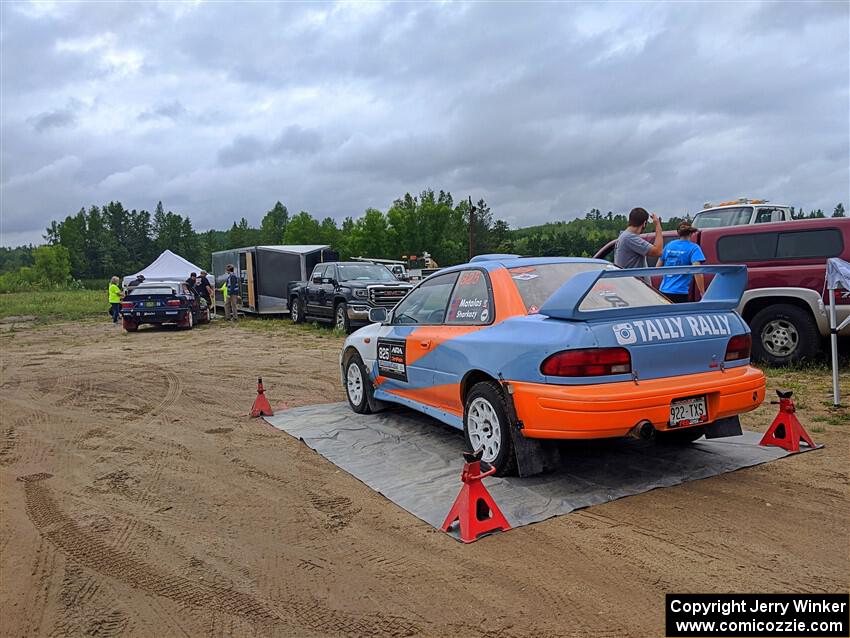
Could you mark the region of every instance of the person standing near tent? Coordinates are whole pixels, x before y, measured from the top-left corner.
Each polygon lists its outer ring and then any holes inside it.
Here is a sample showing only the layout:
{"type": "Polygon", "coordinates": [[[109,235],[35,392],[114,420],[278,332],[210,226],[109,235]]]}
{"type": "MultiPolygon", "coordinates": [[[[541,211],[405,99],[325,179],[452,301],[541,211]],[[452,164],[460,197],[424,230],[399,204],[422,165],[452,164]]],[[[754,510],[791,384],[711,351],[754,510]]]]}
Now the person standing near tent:
{"type": "Polygon", "coordinates": [[[120,314],[120,305],[123,294],[119,285],[120,279],[116,276],[112,276],[110,282],[108,289],[108,298],[110,306],[110,309],[109,313],[113,320],[113,324],[117,324],[120,314]]]}
{"type": "Polygon", "coordinates": [[[127,284],[126,288],[129,290],[136,287],[145,281],[144,275],[138,274],[135,279],[127,284]]]}
{"type": "Polygon", "coordinates": [[[235,323],[238,319],[238,303],[240,290],[239,289],[239,279],[235,274],[235,270],[233,264],[228,264],[226,268],[227,276],[225,282],[227,295],[225,301],[225,318],[235,323]]]}
{"type": "Polygon", "coordinates": [[[212,305],[212,298],[214,290],[208,278],[206,271],[202,270],[196,284],[200,295],[207,303],[208,307],[212,305]]]}

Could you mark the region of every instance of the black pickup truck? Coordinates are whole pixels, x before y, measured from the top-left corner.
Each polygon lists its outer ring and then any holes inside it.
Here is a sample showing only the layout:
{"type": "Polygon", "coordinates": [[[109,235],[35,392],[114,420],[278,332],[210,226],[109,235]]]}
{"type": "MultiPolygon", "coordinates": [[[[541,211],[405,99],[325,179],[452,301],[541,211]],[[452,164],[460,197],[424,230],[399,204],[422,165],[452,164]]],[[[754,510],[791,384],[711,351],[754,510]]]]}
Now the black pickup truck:
{"type": "Polygon", "coordinates": [[[369,310],[374,307],[393,308],[413,286],[398,280],[387,267],[380,264],[356,262],[317,263],[308,282],[290,282],[289,287],[289,301],[290,315],[293,322],[300,323],[308,319],[330,322],[347,333],[368,323],[369,310]]]}

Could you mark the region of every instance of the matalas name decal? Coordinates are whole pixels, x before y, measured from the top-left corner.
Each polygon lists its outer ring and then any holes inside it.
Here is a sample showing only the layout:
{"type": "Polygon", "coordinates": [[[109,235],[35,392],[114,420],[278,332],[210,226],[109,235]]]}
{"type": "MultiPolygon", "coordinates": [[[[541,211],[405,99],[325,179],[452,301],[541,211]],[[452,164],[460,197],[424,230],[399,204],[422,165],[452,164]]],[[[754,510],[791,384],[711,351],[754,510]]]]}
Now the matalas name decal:
{"type": "Polygon", "coordinates": [[[630,321],[613,325],[612,329],[619,345],[626,345],[671,340],[687,337],[723,336],[731,335],[731,329],[729,317],[725,315],[698,315],[694,316],[666,317],[630,321]]]}

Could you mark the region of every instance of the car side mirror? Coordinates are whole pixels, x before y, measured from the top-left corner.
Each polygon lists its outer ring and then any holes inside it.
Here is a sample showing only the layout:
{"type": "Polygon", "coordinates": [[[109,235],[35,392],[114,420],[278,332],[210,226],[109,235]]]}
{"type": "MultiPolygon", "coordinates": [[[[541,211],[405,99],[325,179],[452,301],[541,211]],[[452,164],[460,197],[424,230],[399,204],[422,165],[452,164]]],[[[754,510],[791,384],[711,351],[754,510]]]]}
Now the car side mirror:
{"type": "Polygon", "coordinates": [[[372,323],[383,323],[387,321],[388,315],[387,309],[383,307],[377,307],[369,309],[369,321],[372,323]]]}

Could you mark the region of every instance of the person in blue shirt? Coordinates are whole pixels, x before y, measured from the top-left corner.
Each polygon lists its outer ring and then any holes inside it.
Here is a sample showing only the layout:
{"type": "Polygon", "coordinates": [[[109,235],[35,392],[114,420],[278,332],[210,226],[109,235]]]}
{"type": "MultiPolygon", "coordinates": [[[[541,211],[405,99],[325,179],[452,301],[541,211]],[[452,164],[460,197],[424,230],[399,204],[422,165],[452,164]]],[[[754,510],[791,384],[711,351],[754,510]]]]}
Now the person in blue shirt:
{"type": "MultiPolygon", "coordinates": [[[[681,222],[677,228],[678,238],[665,246],[661,256],[657,263],[657,267],[666,266],[679,266],[700,265],[705,261],[705,257],[699,245],[691,241],[691,236],[697,230],[688,222],[681,222]]],[[[704,280],[702,274],[692,275],[684,274],[682,275],[670,275],[664,276],[659,290],[675,303],[681,303],[688,302],[690,282],[693,276],[701,297],[704,292],[704,280]]]]}

